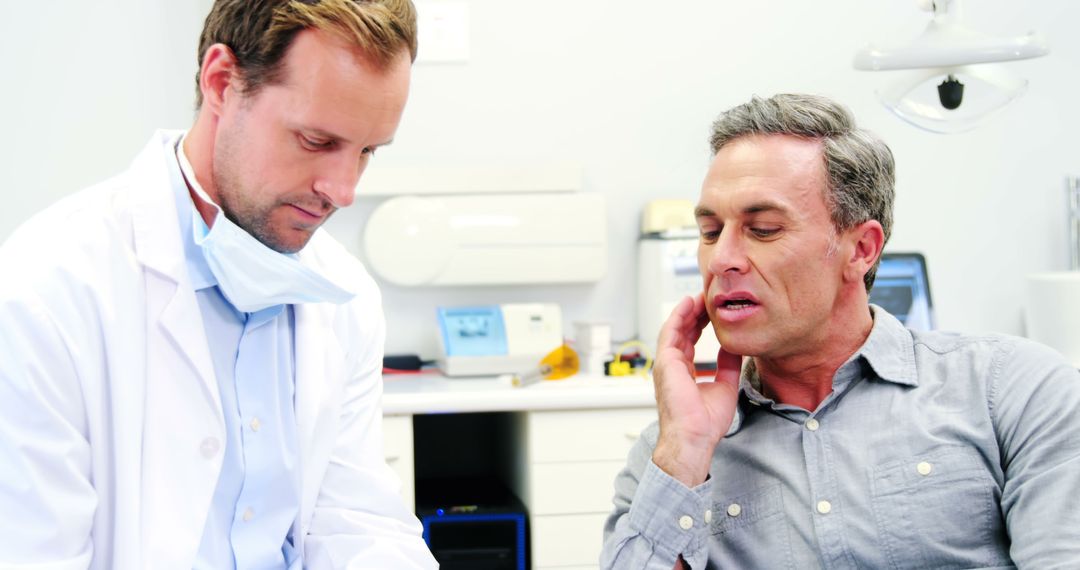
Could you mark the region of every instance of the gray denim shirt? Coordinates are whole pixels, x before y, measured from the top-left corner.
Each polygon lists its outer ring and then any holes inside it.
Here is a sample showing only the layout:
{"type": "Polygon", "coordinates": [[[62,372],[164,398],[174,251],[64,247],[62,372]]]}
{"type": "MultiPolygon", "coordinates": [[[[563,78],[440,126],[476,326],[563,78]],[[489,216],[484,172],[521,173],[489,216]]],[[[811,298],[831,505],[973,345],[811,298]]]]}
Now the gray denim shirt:
{"type": "Polygon", "coordinates": [[[909,331],[880,307],[874,307],[875,322],[866,343],[835,373],[832,393],[812,412],[764,398],[744,370],[736,421],[714,452],[708,481],[692,489],[669,477],[650,460],[659,433],[656,423],[647,429],[630,453],[627,465],[615,481],[614,511],[607,521],[600,567],[614,570],[671,569],[680,553],[693,569],[913,568],[1080,568],[1080,373],[1053,350],[1021,338],[909,331]]]}

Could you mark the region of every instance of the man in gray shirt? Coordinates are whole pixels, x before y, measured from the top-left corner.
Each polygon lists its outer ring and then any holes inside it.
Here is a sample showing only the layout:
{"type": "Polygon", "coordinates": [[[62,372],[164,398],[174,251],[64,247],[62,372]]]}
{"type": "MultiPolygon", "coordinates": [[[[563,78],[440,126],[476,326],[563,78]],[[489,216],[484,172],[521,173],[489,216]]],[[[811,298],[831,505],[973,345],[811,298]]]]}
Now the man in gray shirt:
{"type": "Polygon", "coordinates": [[[1020,338],[913,332],[867,299],[880,256],[891,230],[894,179],[892,154],[882,142],[856,127],[848,110],[827,99],[799,94],[754,100],[725,112],[713,126],[714,160],[705,180],[696,214],[700,230],[699,260],[705,292],[678,305],[661,330],[654,374],[660,422],[644,432],[615,483],[615,510],[606,523],[602,567],[617,570],[692,568],[1080,568],[1080,374],[1052,350],[1020,338]],[[692,347],[710,320],[722,346],[714,381],[695,383],[692,347]]]}

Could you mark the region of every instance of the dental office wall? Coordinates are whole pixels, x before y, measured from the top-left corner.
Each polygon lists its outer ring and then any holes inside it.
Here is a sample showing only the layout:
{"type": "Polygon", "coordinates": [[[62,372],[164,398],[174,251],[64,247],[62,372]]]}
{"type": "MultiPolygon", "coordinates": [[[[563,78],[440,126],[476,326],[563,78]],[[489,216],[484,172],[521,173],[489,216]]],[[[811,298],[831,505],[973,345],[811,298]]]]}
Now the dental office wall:
{"type": "MultiPolygon", "coordinates": [[[[543,301],[561,304],[568,334],[574,320],[611,321],[615,340],[635,336],[636,241],[641,207],[649,200],[666,197],[695,199],[708,163],[707,128],[719,111],[758,95],[801,90],[831,96],[851,106],[861,124],[879,134],[894,150],[898,168],[896,223],[889,249],[923,251],[928,258],[939,326],[949,329],[1023,334],[1021,297],[1026,273],[1066,268],[1063,176],[1080,174],[1080,39],[1072,29],[1080,17],[1080,4],[1069,0],[973,0],[965,3],[967,24],[988,33],[1017,34],[1035,28],[1051,40],[1051,56],[1008,65],[1031,82],[1027,93],[976,131],[948,136],[926,133],[900,121],[878,104],[873,92],[892,75],[853,71],[852,56],[866,42],[901,42],[920,33],[929,17],[908,0],[763,1],[690,0],[673,5],[635,0],[471,0],[470,9],[470,59],[464,63],[416,65],[411,99],[394,145],[380,150],[371,168],[462,164],[472,166],[575,161],[585,169],[583,190],[607,195],[610,257],[608,275],[595,284],[524,287],[401,288],[382,283],[389,326],[387,351],[435,356],[434,315],[436,305],[543,301]]],[[[0,30],[0,47],[8,57],[4,89],[0,92],[6,133],[1,143],[4,207],[0,209],[0,239],[6,238],[23,219],[59,198],[123,169],[155,128],[190,126],[197,36],[210,3],[127,0],[7,2],[0,30]]],[[[364,222],[380,199],[363,197],[362,180],[357,204],[333,217],[327,228],[359,256],[364,222]]],[[[17,278],[17,268],[3,268],[4,278],[17,278]]]]}

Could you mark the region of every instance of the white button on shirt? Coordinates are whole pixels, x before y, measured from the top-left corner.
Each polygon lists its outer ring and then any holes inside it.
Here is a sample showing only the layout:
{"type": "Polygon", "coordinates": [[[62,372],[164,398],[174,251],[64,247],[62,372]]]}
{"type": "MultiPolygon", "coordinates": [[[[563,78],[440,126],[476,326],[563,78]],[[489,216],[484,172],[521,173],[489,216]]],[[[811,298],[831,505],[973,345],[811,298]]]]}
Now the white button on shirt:
{"type": "Polygon", "coordinates": [[[732,517],[738,517],[741,513],[741,507],[738,503],[734,503],[729,505],[727,509],[727,514],[732,517]]]}
{"type": "Polygon", "coordinates": [[[711,523],[712,517],[712,511],[710,510],[706,510],[704,514],[704,520],[706,524],[711,523]]]}
{"type": "Polygon", "coordinates": [[[821,514],[828,514],[831,510],[831,503],[826,500],[822,500],[817,503],[817,511],[821,514]]]}
{"type": "Polygon", "coordinates": [[[927,462],[920,462],[916,467],[917,472],[921,475],[926,476],[930,474],[932,470],[932,465],[927,462]]]}
{"type": "Polygon", "coordinates": [[[200,452],[205,459],[211,459],[216,455],[220,448],[220,443],[216,438],[210,437],[206,437],[202,442],[200,446],[200,452]]]}
{"type": "Polygon", "coordinates": [[[690,530],[693,526],[693,518],[687,515],[683,515],[679,520],[679,526],[684,530],[690,530]]]}
{"type": "Polygon", "coordinates": [[[250,507],[244,510],[242,517],[245,522],[251,521],[254,517],[254,512],[250,507]]]}
{"type": "Polygon", "coordinates": [[[813,418],[809,418],[804,424],[807,429],[811,431],[817,431],[820,425],[819,421],[813,418]]]}
{"type": "Polygon", "coordinates": [[[255,432],[259,431],[261,424],[260,420],[256,417],[251,420],[250,425],[251,429],[255,432]]]}

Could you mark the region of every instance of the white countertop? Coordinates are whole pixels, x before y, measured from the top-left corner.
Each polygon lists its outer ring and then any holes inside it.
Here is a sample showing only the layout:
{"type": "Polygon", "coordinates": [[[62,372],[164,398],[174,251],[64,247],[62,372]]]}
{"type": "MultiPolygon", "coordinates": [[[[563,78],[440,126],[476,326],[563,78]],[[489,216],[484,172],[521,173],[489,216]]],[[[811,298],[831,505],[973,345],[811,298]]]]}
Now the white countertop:
{"type": "Polygon", "coordinates": [[[436,413],[613,408],[628,407],[654,407],[655,401],[651,379],[640,376],[615,377],[578,375],[562,380],[545,380],[523,387],[513,387],[510,375],[491,377],[450,378],[437,373],[414,375],[384,375],[383,411],[385,415],[436,413]]]}

